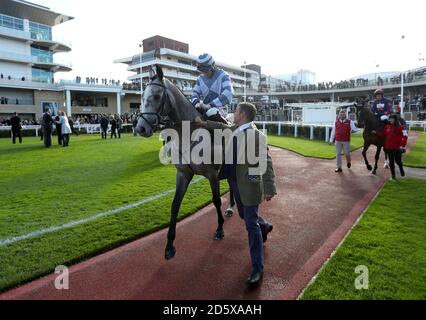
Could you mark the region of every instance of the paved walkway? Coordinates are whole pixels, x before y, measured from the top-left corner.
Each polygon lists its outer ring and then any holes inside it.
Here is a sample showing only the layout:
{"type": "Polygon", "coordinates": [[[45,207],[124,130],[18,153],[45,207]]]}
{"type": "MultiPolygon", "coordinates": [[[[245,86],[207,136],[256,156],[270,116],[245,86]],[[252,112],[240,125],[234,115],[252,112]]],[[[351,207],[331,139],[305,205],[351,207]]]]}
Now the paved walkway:
{"type": "MultiPolygon", "coordinates": [[[[246,291],[245,281],[250,271],[247,235],[243,221],[236,215],[225,222],[225,240],[214,242],[213,237],[216,226],[216,215],[212,204],[178,224],[176,241],[177,255],[172,261],[164,261],[164,250],[167,230],[161,231],[71,267],[70,272],[70,290],[60,291],[54,288],[55,275],[48,276],[0,295],[0,299],[118,299],[223,300],[246,299],[296,299],[344,237],[389,177],[389,173],[382,168],[383,159],[376,177],[365,168],[360,149],[353,153],[352,169],[339,174],[334,173],[335,161],[306,158],[284,150],[271,148],[276,173],[279,196],[261,206],[261,212],[275,226],[265,245],[265,274],[262,286],[253,291],[246,291]]],[[[373,149],[368,157],[373,160],[373,149]]]]}

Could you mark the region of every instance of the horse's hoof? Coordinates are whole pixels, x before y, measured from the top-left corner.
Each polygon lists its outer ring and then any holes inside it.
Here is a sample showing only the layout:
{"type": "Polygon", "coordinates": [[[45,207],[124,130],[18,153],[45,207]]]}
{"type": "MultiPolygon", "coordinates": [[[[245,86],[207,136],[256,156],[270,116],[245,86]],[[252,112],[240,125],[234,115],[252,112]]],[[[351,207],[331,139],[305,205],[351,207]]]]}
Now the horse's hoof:
{"type": "Polygon", "coordinates": [[[376,173],[376,170],[373,170],[371,173],[374,175],[376,175],[377,171],[376,173]]]}
{"type": "Polygon", "coordinates": [[[169,249],[166,249],[165,254],[165,258],[166,260],[170,260],[175,257],[176,251],[175,247],[173,247],[169,249]]]}
{"type": "Polygon", "coordinates": [[[370,171],[374,168],[370,165],[367,165],[367,169],[370,171]]]}
{"type": "Polygon", "coordinates": [[[225,235],[224,236],[224,231],[222,230],[218,231],[216,231],[215,236],[215,238],[213,239],[217,240],[221,240],[223,239],[225,235]]]}

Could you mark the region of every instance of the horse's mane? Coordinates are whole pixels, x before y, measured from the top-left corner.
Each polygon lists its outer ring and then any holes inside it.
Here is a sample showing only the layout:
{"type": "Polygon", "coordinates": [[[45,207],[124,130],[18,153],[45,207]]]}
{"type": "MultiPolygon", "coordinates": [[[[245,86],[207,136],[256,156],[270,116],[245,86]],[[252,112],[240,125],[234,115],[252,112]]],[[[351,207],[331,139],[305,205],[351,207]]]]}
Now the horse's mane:
{"type": "Polygon", "coordinates": [[[200,115],[189,100],[184,94],[182,90],[181,90],[176,86],[168,79],[164,78],[163,80],[166,87],[169,92],[169,98],[172,93],[172,98],[176,104],[175,107],[179,109],[176,110],[183,119],[187,119],[191,121],[195,119],[196,117],[200,115]]]}

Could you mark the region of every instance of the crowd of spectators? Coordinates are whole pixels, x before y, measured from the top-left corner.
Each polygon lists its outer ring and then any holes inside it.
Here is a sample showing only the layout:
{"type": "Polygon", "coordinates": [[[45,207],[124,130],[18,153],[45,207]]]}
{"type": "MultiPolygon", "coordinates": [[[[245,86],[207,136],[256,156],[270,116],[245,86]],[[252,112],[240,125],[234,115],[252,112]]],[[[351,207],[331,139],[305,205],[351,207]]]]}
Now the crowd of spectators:
{"type": "MultiPolygon", "coordinates": [[[[4,79],[11,80],[15,80],[12,76],[8,75],[6,78],[5,76],[2,72],[0,75],[0,79],[2,80],[4,79]]],[[[20,79],[21,81],[25,81],[26,79],[25,77],[21,77],[20,79]]]]}
{"type": "MultiPolygon", "coordinates": [[[[101,85],[105,85],[120,86],[121,82],[120,80],[109,79],[105,78],[100,79],[96,77],[86,77],[85,79],[85,83],[89,85],[99,85],[99,81],[101,85]]],[[[82,78],[80,76],[76,76],[75,82],[79,84],[80,83],[82,82],[82,78]]]]}
{"type": "Polygon", "coordinates": [[[139,82],[135,82],[129,83],[124,82],[123,85],[123,90],[131,90],[140,91],[140,84],[139,82]]]}
{"type": "MultiPolygon", "coordinates": [[[[93,115],[75,115],[71,117],[70,117],[73,121],[75,125],[92,124],[100,124],[100,121],[103,116],[111,117],[114,115],[99,114],[95,114],[93,115]]],[[[132,124],[134,120],[137,116],[137,112],[133,112],[135,113],[127,113],[120,116],[121,120],[122,120],[123,124],[132,124]]]]}
{"type": "MultiPolygon", "coordinates": [[[[401,74],[393,77],[381,78],[379,75],[376,80],[370,80],[362,78],[356,79],[347,80],[338,82],[322,82],[315,84],[310,85],[298,84],[293,84],[286,82],[281,86],[276,89],[276,91],[290,92],[311,91],[318,91],[338,89],[349,89],[358,87],[373,86],[380,86],[392,84],[401,84],[401,74]]],[[[426,77],[426,68],[424,68],[413,72],[404,73],[404,83],[410,83],[426,77]]]]}
{"type": "MultiPolygon", "coordinates": [[[[92,115],[75,115],[68,118],[73,121],[74,125],[93,124],[100,124],[100,118],[105,117],[110,118],[117,115],[97,114],[92,115]]],[[[134,112],[132,113],[127,113],[120,116],[121,120],[122,120],[123,124],[132,124],[137,117],[138,112],[134,112]]],[[[22,120],[22,126],[33,125],[39,125],[38,121],[34,119],[30,120],[22,120]]],[[[0,126],[10,126],[10,117],[8,118],[4,117],[0,117],[0,126]]]]}
{"type": "MultiPolygon", "coordinates": [[[[24,126],[39,125],[39,121],[38,123],[37,120],[31,119],[33,120],[24,119],[26,120],[22,120],[22,125],[24,126]]],[[[9,126],[11,125],[10,118],[8,118],[0,117],[0,126],[9,126]]]]}

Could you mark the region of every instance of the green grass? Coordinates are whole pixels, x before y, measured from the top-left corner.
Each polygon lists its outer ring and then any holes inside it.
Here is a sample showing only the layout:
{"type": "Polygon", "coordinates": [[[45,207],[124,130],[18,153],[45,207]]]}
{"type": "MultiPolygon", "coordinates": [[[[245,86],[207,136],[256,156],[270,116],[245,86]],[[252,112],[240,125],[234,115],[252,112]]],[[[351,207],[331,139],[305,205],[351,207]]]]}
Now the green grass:
{"type": "Polygon", "coordinates": [[[419,136],[415,145],[403,160],[405,166],[413,167],[426,168],[426,133],[422,132],[418,132],[419,136]]]}
{"type": "MultiPolygon", "coordinates": [[[[325,159],[334,159],[336,156],[336,150],[334,144],[330,145],[324,141],[312,140],[301,138],[297,138],[284,136],[268,135],[268,144],[277,147],[286,149],[302,155],[307,157],[311,157],[325,159]]],[[[352,134],[351,145],[351,152],[363,146],[363,140],[362,133],[358,133],[356,134],[352,134]]]]}
{"type": "Polygon", "coordinates": [[[366,212],[364,216],[332,258],[325,266],[314,283],[306,290],[302,298],[307,300],[316,299],[331,299],[335,300],[362,299],[426,299],[426,219],[425,208],[426,180],[405,179],[407,180],[389,181],[379,195],[366,212]],[[356,290],[354,283],[359,274],[355,274],[355,268],[360,265],[368,266],[369,272],[369,290],[356,290]]]}
{"type": "MultiPolygon", "coordinates": [[[[11,145],[11,139],[0,139],[0,239],[4,239],[86,218],[105,211],[139,201],[166,191],[175,189],[175,166],[163,166],[158,159],[159,150],[161,146],[158,136],[148,139],[126,135],[120,140],[102,140],[97,136],[72,136],[69,149],[55,146],[49,149],[44,148],[38,138],[24,138],[24,144],[11,145]]],[[[0,247],[0,291],[52,272],[57,265],[69,265],[168,226],[173,193],[139,207],[132,209],[67,229],[47,234],[0,247]]],[[[181,208],[180,220],[208,204],[211,199],[210,187],[206,179],[190,186],[181,208]]],[[[222,192],[227,191],[227,184],[222,182],[222,192]]],[[[213,235],[216,226],[211,226],[213,235]]]]}

